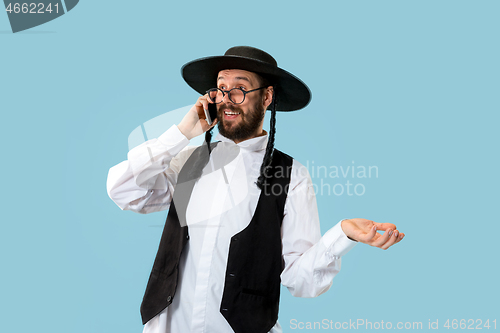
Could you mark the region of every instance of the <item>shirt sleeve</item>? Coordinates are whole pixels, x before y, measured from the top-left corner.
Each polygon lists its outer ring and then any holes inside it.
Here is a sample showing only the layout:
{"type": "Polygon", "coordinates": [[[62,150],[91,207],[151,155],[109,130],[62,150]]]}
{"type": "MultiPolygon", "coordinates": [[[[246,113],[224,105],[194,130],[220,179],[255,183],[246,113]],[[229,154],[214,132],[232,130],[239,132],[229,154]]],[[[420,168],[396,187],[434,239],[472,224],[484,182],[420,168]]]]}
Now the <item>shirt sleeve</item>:
{"type": "Polygon", "coordinates": [[[123,210],[129,210],[143,214],[165,210],[169,208],[177,178],[179,172],[185,162],[196,147],[187,146],[189,141],[175,125],[174,125],[157,138],[149,140],[134,148],[129,151],[126,160],[109,169],[107,181],[107,191],[110,198],[123,210]]]}
{"type": "Polygon", "coordinates": [[[317,205],[313,185],[307,169],[294,159],[292,169],[289,189],[285,205],[284,218],[282,224],[282,236],[284,267],[281,277],[282,284],[287,287],[293,296],[300,297],[316,297],[327,291],[331,287],[334,277],[341,269],[341,257],[354,247],[356,242],[348,239],[341,227],[341,221],[321,236],[317,205]]]}

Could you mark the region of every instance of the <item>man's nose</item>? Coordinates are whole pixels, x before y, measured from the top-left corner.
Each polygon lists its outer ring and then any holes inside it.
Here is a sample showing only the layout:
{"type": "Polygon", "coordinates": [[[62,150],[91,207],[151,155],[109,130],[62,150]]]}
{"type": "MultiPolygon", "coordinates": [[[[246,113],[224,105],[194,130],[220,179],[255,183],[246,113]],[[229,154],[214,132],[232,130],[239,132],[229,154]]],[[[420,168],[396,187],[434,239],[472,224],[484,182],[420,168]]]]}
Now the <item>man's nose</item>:
{"type": "Polygon", "coordinates": [[[233,104],[233,103],[229,97],[229,92],[225,92],[227,93],[224,93],[222,102],[223,102],[227,105],[229,103],[233,104]]]}

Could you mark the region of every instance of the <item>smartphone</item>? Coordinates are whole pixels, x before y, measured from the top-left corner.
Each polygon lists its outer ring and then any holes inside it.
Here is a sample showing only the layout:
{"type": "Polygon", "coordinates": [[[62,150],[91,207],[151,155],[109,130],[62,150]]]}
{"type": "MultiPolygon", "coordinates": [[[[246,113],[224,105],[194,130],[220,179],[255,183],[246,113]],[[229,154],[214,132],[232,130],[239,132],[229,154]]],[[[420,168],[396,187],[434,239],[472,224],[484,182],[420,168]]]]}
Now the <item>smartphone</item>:
{"type": "Polygon", "coordinates": [[[204,110],[205,112],[206,120],[209,125],[213,125],[212,124],[215,120],[217,117],[217,107],[215,103],[208,103],[208,110],[204,110]]]}

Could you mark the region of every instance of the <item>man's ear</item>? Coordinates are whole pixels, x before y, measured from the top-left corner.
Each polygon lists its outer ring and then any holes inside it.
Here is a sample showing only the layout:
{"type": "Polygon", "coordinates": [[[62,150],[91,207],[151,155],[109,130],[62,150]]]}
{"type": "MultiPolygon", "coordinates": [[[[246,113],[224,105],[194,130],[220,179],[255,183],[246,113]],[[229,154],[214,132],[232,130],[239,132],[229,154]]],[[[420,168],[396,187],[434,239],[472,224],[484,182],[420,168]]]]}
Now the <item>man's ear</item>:
{"type": "Polygon", "coordinates": [[[263,103],[265,107],[264,110],[267,110],[268,106],[271,104],[273,96],[274,90],[275,89],[271,86],[267,87],[264,94],[264,98],[263,103]]]}

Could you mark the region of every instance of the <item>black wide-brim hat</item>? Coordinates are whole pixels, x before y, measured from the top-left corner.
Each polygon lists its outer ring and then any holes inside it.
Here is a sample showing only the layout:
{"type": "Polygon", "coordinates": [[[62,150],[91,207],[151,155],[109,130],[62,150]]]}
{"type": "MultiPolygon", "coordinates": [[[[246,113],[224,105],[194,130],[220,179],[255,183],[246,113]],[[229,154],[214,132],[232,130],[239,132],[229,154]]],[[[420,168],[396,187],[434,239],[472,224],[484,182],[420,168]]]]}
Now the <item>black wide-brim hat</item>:
{"type": "Polygon", "coordinates": [[[275,59],[267,53],[259,49],[247,46],[238,46],[230,48],[223,56],[215,56],[197,59],[184,65],[181,70],[182,76],[189,86],[202,95],[206,94],[207,90],[216,87],[218,74],[221,70],[230,69],[237,69],[244,70],[256,73],[268,79],[274,87],[276,99],[276,111],[293,111],[301,109],[308,105],[311,99],[311,93],[307,85],[298,78],[285,70],[278,67],[275,59]]]}

